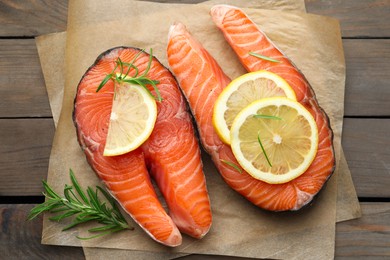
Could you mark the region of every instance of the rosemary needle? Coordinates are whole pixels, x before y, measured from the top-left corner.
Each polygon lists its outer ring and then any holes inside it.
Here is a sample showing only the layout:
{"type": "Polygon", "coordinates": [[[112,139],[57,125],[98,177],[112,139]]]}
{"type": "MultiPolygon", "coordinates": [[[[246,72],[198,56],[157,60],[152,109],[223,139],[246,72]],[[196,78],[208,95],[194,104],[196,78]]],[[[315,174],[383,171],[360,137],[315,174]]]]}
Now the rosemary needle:
{"type": "Polygon", "coordinates": [[[43,212],[58,213],[58,214],[49,218],[50,220],[58,222],[66,218],[74,216],[72,223],[62,229],[64,231],[70,229],[80,224],[92,221],[96,221],[102,225],[88,230],[88,231],[96,234],[86,238],[78,237],[80,239],[90,239],[113,233],[119,231],[127,229],[133,230],[134,228],[129,226],[116,204],[114,199],[105,190],[97,185],[95,190],[90,187],[87,188],[86,193],[82,190],[71,169],[70,170],[70,178],[72,183],[72,187],[66,184],[64,188],[64,196],[62,197],[51,188],[46,181],[42,181],[44,188],[44,196],[47,198],[45,202],[34,207],[30,212],[27,219],[31,220],[35,218],[43,212]],[[99,192],[105,199],[102,200],[99,196],[99,192]]]}
{"type": "Polygon", "coordinates": [[[267,56],[262,55],[254,52],[249,52],[248,54],[255,57],[268,61],[278,63],[282,62],[281,61],[271,58],[267,56]]]}
{"type": "Polygon", "coordinates": [[[240,173],[242,173],[242,170],[239,166],[232,162],[222,159],[220,159],[222,163],[223,163],[233,168],[240,173]]]}
{"type": "MultiPolygon", "coordinates": [[[[259,144],[266,159],[270,167],[272,167],[272,165],[266,152],[263,145],[261,140],[260,137],[260,132],[258,132],[257,139],[259,144]]],[[[254,114],[253,116],[256,118],[269,119],[278,120],[282,120],[282,118],[276,116],[260,114],[254,114]]]]}
{"type": "Polygon", "coordinates": [[[282,118],[276,116],[268,115],[258,114],[254,114],[254,117],[257,118],[269,119],[282,120],[282,118]]]}
{"type": "Polygon", "coordinates": [[[258,137],[257,135],[258,142],[266,159],[270,167],[272,167],[272,165],[265,150],[261,141],[260,134],[260,132],[258,132],[258,137]]]}

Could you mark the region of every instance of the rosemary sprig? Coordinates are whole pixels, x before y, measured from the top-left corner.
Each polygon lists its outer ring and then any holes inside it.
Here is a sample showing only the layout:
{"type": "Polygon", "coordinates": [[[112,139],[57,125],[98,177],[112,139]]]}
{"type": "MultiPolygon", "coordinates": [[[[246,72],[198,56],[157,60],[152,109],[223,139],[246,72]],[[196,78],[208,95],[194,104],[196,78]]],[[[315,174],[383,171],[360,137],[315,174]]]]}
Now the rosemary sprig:
{"type": "Polygon", "coordinates": [[[242,169],[237,165],[234,163],[233,162],[222,159],[220,159],[221,162],[233,168],[240,173],[242,173],[242,169]]]}
{"type": "Polygon", "coordinates": [[[267,56],[262,55],[254,52],[249,52],[248,54],[255,57],[268,61],[273,62],[280,63],[281,61],[271,58],[267,56]]]}
{"type": "Polygon", "coordinates": [[[114,68],[110,74],[106,75],[96,90],[98,93],[104,85],[110,80],[112,80],[116,83],[120,84],[124,82],[138,85],[146,89],[149,94],[157,101],[162,101],[162,97],[157,86],[159,83],[159,81],[148,78],[147,75],[151,67],[153,56],[152,49],[150,49],[149,59],[146,70],[139,76],[139,69],[134,63],[143,51],[143,50],[136,54],[132,61],[128,63],[123,61],[118,57],[115,62],[116,64],[114,68]],[[148,84],[152,86],[156,94],[155,96],[148,88],[148,84]],[[134,75],[129,77],[129,72],[134,69],[134,75]],[[120,73],[115,72],[119,66],[120,73]]]}
{"type": "Polygon", "coordinates": [[[63,231],[68,230],[80,224],[92,221],[96,221],[103,225],[90,229],[87,231],[98,234],[87,237],[76,237],[80,239],[90,239],[102,236],[126,229],[135,229],[129,225],[116,205],[115,200],[109,195],[107,191],[97,185],[95,190],[90,187],[87,188],[86,193],[82,190],[74,175],[73,171],[70,168],[70,178],[72,183],[72,187],[66,184],[64,190],[64,197],[62,197],[58,194],[48,185],[46,181],[42,181],[44,188],[44,196],[47,198],[45,202],[34,207],[30,212],[27,219],[31,220],[35,218],[43,212],[56,213],[60,213],[49,218],[50,220],[58,222],[68,217],[75,216],[71,224],[63,228],[63,231]],[[106,206],[106,201],[102,201],[98,195],[99,191],[108,202],[110,204],[106,206]]]}

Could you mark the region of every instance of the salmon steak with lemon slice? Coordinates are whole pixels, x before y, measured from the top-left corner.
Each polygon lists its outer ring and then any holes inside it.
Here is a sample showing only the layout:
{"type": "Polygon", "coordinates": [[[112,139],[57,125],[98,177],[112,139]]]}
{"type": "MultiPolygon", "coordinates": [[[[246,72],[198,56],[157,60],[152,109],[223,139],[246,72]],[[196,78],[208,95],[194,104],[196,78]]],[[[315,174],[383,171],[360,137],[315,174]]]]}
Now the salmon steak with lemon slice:
{"type": "Polygon", "coordinates": [[[182,232],[196,238],[202,238],[210,228],[212,220],[209,198],[202,166],[199,145],[195,135],[191,117],[184,98],[173,75],[153,56],[136,48],[126,47],[115,47],[101,54],[86,72],[79,83],[74,103],[73,119],[77,130],[78,140],[90,165],[112,195],[139,226],[157,242],[173,247],[182,244],[182,232]],[[159,200],[151,181],[151,177],[155,180],[165,200],[169,210],[168,215],[159,200]],[[131,147],[122,143],[139,144],[131,147]],[[154,97],[160,97],[157,102],[154,97]]]}
{"type": "Polygon", "coordinates": [[[219,172],[228,185],[256,206],[271,211],[296,211],[309,204],[322,188],[335,169],[335,162],[333,146],[333,135],[328,118],[318,104],[313,91],[305,78],[293,64],[266,37],[240,10],[222,5],[214,7],[211,11],[212,18],[224,33],[227,40],[250,73],[232,81],[227,77],[214,59],[188,31],[183,24],[178,23],[171,26],[168,38],[167,56],[170,67],[186,96],[198,127],[201,141],[205,149],[210,155],[219,172]],[[268,59],[262,59],[249,55],[249,52],[264,54],[268,59]],[[238,16],[229,15],[236,12],[241,12],[238,16]],[[259,96],[258,91],[268,94],[259,96]],[[268,88],[274,91],[263,91],[268,88]],[[299,161],[296,168],[296,157],[299,161]],[[284,158],[292,158],[290,162],[284,158]],[[274,132],[280,130],[280,135],[274,132]]]}

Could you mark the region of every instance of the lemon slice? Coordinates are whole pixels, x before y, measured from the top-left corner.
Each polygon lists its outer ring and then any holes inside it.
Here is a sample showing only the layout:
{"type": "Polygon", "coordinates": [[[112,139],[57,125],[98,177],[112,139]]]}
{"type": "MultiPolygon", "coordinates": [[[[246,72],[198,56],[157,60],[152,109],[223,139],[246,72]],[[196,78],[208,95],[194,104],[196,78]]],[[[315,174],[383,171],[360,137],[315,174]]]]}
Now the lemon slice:
{"type": "Polygon", "coordinates": [[[154,127],[157,116],[157,107],[155,99],[141,86],[135,84],[123,83],[116,86],[116,88],[109,123],[107,138],[103,154],[105,156],[114,156],[124,154],[136,149],[146,141],[152,132],[154,127]]]}
{"type": "Polygon", "coordinates": [[[294,91],[284,79],[277,75],[271,72],[262,70],[245,74],[232,81],[222,92],[219,96],[214,106],[213,117],[213,124],[216,131],[221,140],[226,144],[230,144],[230,128],[236,115],[245,107],[254,101],[263,98],[281,96],[296,100],[296,96],[294,91]]]}
{"type": "Polygon", "coordinates": [[[271,184],[278,184],[290,181],[304,173],[310,165],[316,156],[318,145],[318,132],[315,120],[308,110],[298,102],[282,97],[275,97],[258,100],[252,103],[241,111],[237,116],[234,121],[231,128],[231,147],[234,155],[241,166],[253,177],[271,184]]]}

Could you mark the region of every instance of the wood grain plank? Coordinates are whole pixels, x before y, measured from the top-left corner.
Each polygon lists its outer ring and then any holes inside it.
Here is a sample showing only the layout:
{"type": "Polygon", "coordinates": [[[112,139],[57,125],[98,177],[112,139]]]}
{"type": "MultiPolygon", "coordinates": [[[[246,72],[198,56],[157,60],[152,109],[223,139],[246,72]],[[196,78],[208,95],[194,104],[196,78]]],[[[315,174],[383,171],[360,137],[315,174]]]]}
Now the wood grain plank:
{"type": "Polygon", "coordinates": [[[0,118],[11,117],[50,117],[51,113],[44,81],[37,50],[34,39],[13,39],[11,40],[0,40],[0,95],[3,99],[0,103],[0,118]]]}
{"type": "Polygon", "coordinates": [[[54,131],[54,124],[52,119],[0,119],[0,126],[1,131],[0,140],[0,184],[0,196],[19,196],[40,195],[43,190],[41,180],[46,179],[49,159],[54,131]]]}
{"type": "Polygon", "coordinates": [[[339,19],[340,20],[342,35],[344,37],[390,37],[390,25],[389,21],[390,17],[390,0],[305,0],[307,12],[317,14],[328,16],[339,19]]]}
{"type": "Polygon", "coordinates": [[[0,36],[5,37],[14,36],[28,36],[30,37],[49,33],[58,32],[66,30],[68,5],[68,1],[35,0],[22,1],[4,0],[0,0],[0,36]]]}
{"type": "MultiPolygon", "coordinates": [[[[336,228],[336,248],[335,253],[336,259],[351,258],[351,259],[381,258],[390,258],[390,203],[361,203],[363,216],[359,219],[337,223],[336,228]]],[[[27,257],[30,259],[82,259],[84,258],[81,248],[53,246],[46,246],[40,244],[42,228],[42,217],[32,221],[25,222],[28,213],[34,205],[27,205],[25,204],[17,205],[4,204],[0,206],[0,221],[1,225],[0,236],[0,251],[6,259],[24,259],[27,257]]],[[[201,255],[202,259],[222,259],[231,260],[239,258],[227,257],[217,257],[209,255],[207,256],[201,255]]],[[[181,259],[199,259],[200,255],[191,255],[181,259]]]]}
{"type": "Polygon", "coordinates": [[[347,161],[349,166],[356,189],[359,197],[379,197],[390,198],[390,140],[389,136],[390,130],[390,119],[380,119],[366,118],[362,119],[356,118],[346,118],[344,121],[342,143],[347,161]]]}
{"type": "MultiPolygon", "coordinates": [[[[330,16],[339,19],[341,23],[342,33],[343,37],[389,37],[390,31],[389,15],[390,11],[390,0],[305,0],[308,12],[323,15],[330,16]]],[[[0,36],[34,36],[66,30],[68,1],[31,0],[25,1],[0,0],[0,7],[0,36]]],[[[154,2],[173,3],[195,3],[204,2],[201,0],[160,0],[154,2]]]]}
{"type": "MultiPolygon", "coordinates": [[[[357,39],[343,39],[346,63],[345,115],[350,116],[390,116],[390,89],[388,85],[390,79],[390,39],[379,39],[373,40],[357,39]]],[[[0,94],[3,100],[0,104],[0,117],[50,117],[51,113],[37,51],[34,40],[29,39],[15,40],[0,40],[0,94]],[[15,71],[24,77],[15,77],[15,71]]]]}
{"type": "MultiPolygon", "coordinates": [[[[35,196],[40,195],[42,190],[41,183],[41,179],[46,179],[49,156],[54,132],[54,128],[52,119],[2,119],[0,122],[0,128],[2,132],[0,136],[0,168],[1,178],[7,180],[7,185],[0,185],[0,195],[7,196],[24,196],[31,195],[35,196]]],[[[390,139],[388,138],[390,130],[390,119],[350,118],[344,119],[344,125],[342,142],[349,167],[352,173],[352,177],[359,197],[376,197],[390,198],[390,178],[388,178],[390,171],[390,139]]]]}
{"type": "Polygon", "coordinates": [[[1,259],[85,259],[81,248],[72,247],[50,246],[41,244],[42,222],[42,215],[32,221],[26,221],[29,211],[35,206],[23,204],[19,205],[4,204],[0,206],[0,221],[1,225],[0,236],[0,245],[1,259]]]}
{"type": "Polygon", "coordinates": [[[362,217],[354,220],[338,223],[336,227],[336,258],[363,259],[372,259],[377,258],[386,259],[390,259],[390,203],[361,203],[362,213],[362,217]]]}
{"type": "Polygon", "coordinates": [[[362,116],[390,116],[390,89],[389,85],[390,79],[390,39],[383,39],[371,40],[363,39],[359,40],[345,39],[343,41],[346,63],[346,79],[345,102],[345,115],[362,116]]]}

